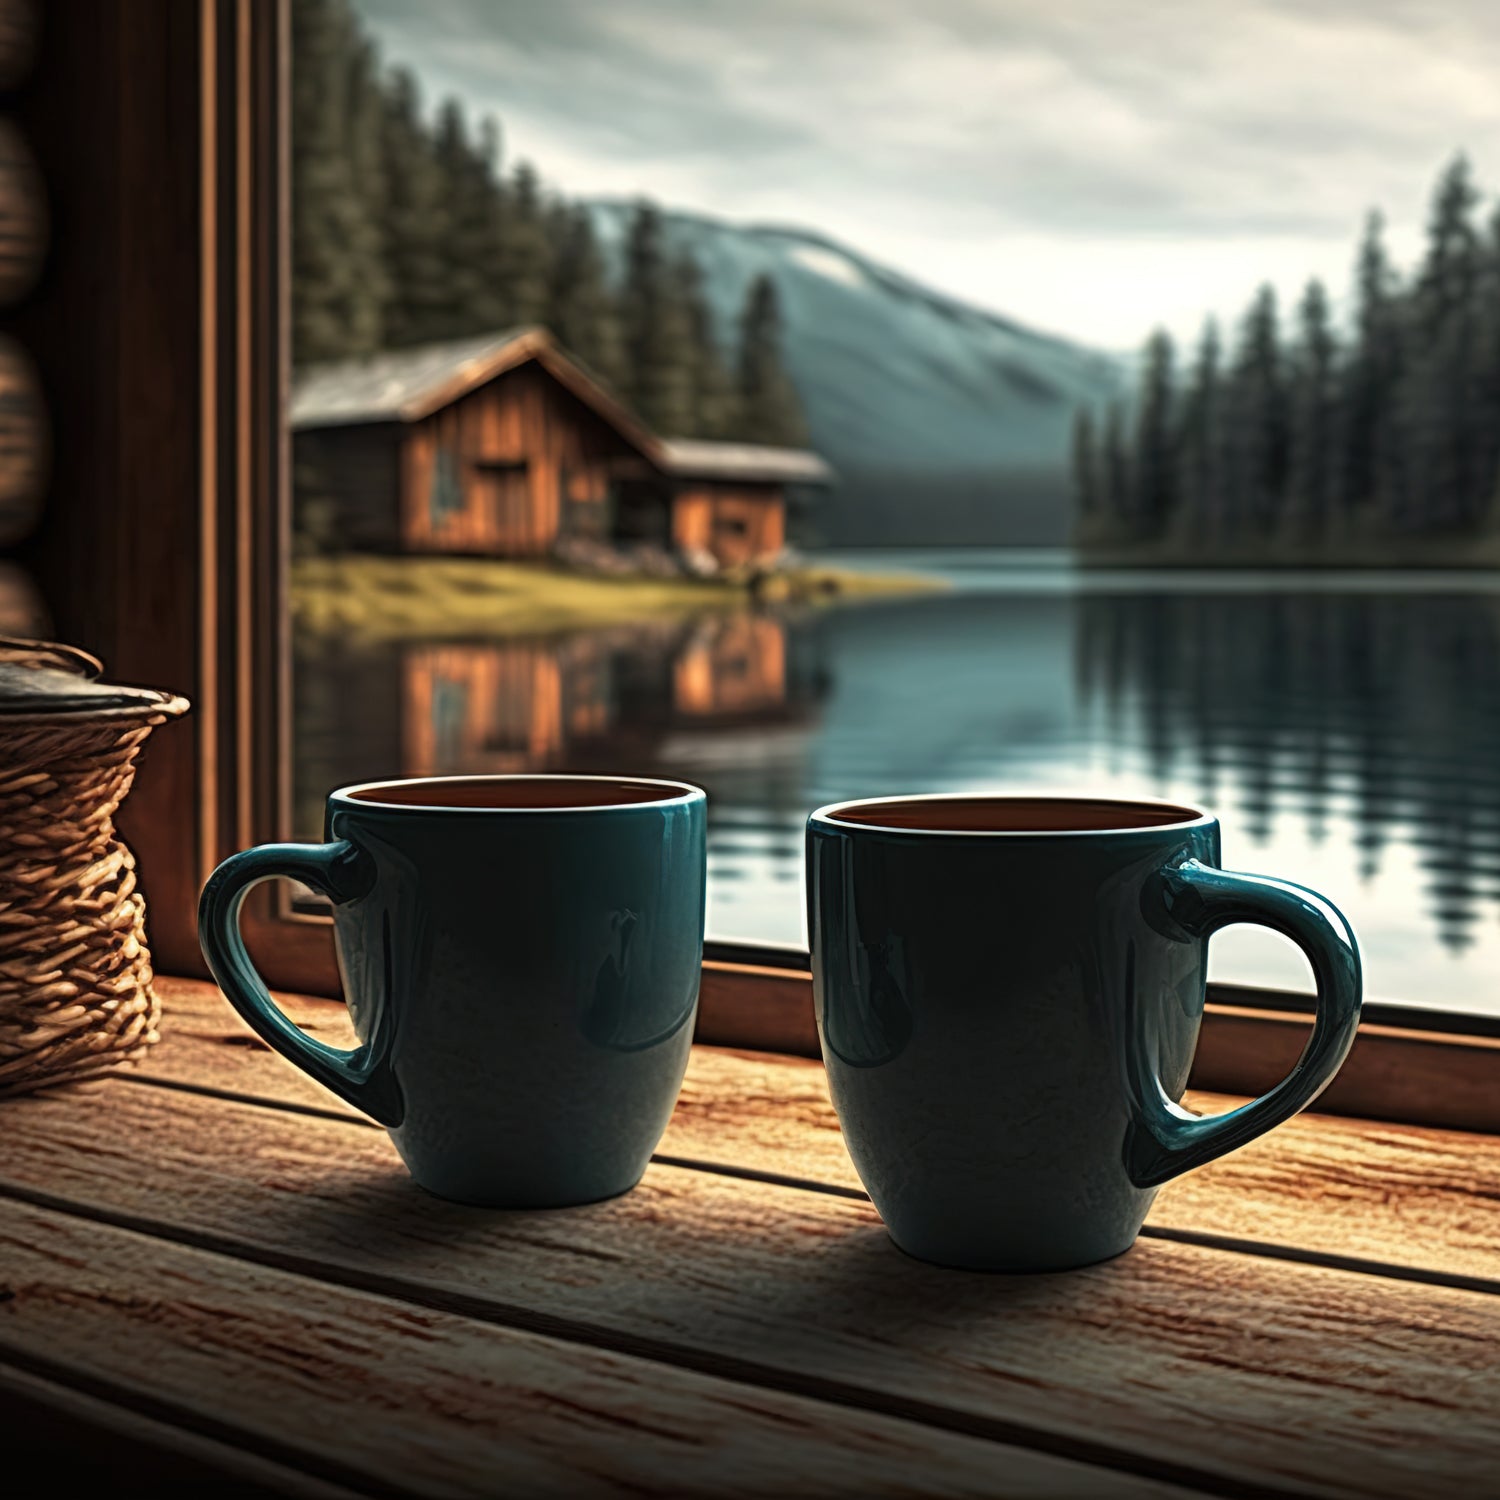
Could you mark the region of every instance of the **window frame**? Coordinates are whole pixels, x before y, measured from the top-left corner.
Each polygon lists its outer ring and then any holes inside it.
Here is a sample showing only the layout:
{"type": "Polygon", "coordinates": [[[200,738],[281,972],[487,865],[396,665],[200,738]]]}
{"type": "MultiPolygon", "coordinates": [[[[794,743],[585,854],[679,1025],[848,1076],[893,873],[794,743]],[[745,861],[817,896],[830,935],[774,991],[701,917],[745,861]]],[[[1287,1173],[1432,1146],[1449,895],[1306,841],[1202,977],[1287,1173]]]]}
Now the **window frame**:
{"type": "MultiPolygon", "coordinates": [[[[158,733],[120,823],[140,858],[157,969],[205,976],[195,931],[196,894],[215,864],[233,850],[286,837],[291,801],[291,684],[289,436],[282,412],[290,373],[287,296],[289,0],[90,0],[90,28],[55,24],[27,108],[50,147],[37,153],[54,192],[60,238],[70,236],[69,210],[97,196],[106,231],[72,240],[18,324],[40,362],[60,431],[107,430],[110,441],[60,460],[51,521],[30,558],[65,636],[101,653],[112,676],[189,692],[193,716],[158,733]],[[99,389],[69,379],[66,362],[90,356],[99,389]],[[92,347],[78,333],[93,311],[106,331],[92,347]],[[100,138],[114,142],[108,161],[90,163],[87,147],[100,138]],[[82,560],[72,539],[82,534],[99,542],[82,560]]],[[[1432,1125],[1500,1132],[1500,1020],[1369,1004],[1354,1053],[1319,1108],[1432,1125]]],[[[808,954],[789,948],[712,941],[706,945],[698,1037],[703,1042],[817,1056],[808,954]]],[[[1193,1084],[1234,1093],[1263,1092],[1287,1072],[1306,1032],[1310,996],[1211,984],[1193,1084]]],[[[253,891],[242,918],[247,942],[272,987],[334,997],[340,988],[328,917],[294,909],[291,889],[280,883],[253,891]]]]}

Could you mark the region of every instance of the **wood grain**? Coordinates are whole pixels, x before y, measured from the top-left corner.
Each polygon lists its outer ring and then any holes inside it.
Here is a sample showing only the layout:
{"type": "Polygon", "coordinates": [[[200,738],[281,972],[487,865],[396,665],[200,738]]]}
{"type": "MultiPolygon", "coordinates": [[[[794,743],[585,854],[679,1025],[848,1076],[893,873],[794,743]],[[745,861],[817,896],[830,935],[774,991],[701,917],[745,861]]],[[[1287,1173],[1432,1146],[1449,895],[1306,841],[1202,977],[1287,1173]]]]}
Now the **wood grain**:
{"type": "MultiPolygon", "coordinates": [[[[1306,1113],[1251,1146],[1166,1186],[1153,1209],[1148,1226],[1500,1280],[1500,1142],[1489,1136],[1306,1113]]],[[[683,1091],[658,1155],[853,1190],[860,1184],[842,1142],[821,1064],[797,1058],[695,1047],[683,1091]]],[[[165,1041],[144,1064],[143,1076],[187,1082],[353,1116],[346,1106],[258,1042],[210,984],[164,980],[165,1041]]],[[[324,1001],[282,997],[291,1015],[323,1040],[341,1046],[353,1039],[345,1011],[324,1001]]],[[[1238,1100],[1195,1092],[1188,1101],[1203,1112],[1218,1111],[1238,1100]]]]}
{"type": "Polygon", "coordinates": [[[110,1081],[86,1090],[14,1100],[7,1106],[0,1192],[423,1306],[648,1356],[660,1361],[1229,1494],[1432,1495],[1491,1492],[1500,1482],[1500,1298],[1147,1239],[1118,1261],[1070,1275],[1002,1278],[943,1271],[902,1257],[864,1201],[656,1165],[636,1190],[608,1203],[556,1213],[491,1213],[438,1202],[413,1186],[382,1133],[347,1122],[110,1081]]]}
{"type": "Polygon", "coordinates": [[[46,195],[33,157],[22,136],[8,121],[0,120],[0,303],[11,305],[30,292],[42,267],[48,236],[46,195]]]}
{"type": "Polygon", "coordinates": [[[767,1494],[790,1487],[808,1493],[851,1495],[972,1494],[989,1491],[1002,1475],[1007,1495],[1172,1495],[1168,1487],[901,1421],[655,1365],[633,1357],[488,1325],[183,1247],[25,1204],[0,1202],[5,1298],[0,1305],[0,1357],[35,1357],[140,1395],[286,1466],[372,1494],[575,1496],[767,1494]]]}
{"type": "Polygon", "coordinates": [[[211,1494],[216,1500],[357,1500],[355,1492],[300,1473],[230,1445],[11,1366],[0,1364],[0,1425],[8,1474],[45,1472],[53,1494],[120,1494],[120,1475],[129,1474],[131,1493],[157,1496],[211,1494]]]}
{"type": "MultiPolygon", "coordinates": [[[[16,342],[0,336],[0,547],[10,548],[32,533],[40,515],[48,461],[49,443],[44,403],[31,360],[16,342]]],[[[0,298],[4,295],[4,259],[0,248],[0,298]]],[[[0,155],[0,196],[4,192],[3,159],[0,155]]],[[[0,208],[0,246],[4,235],[3,208],[0,208]]],[[[0,131],[0,154],[4,147],[4,134],[0,131]]]]}

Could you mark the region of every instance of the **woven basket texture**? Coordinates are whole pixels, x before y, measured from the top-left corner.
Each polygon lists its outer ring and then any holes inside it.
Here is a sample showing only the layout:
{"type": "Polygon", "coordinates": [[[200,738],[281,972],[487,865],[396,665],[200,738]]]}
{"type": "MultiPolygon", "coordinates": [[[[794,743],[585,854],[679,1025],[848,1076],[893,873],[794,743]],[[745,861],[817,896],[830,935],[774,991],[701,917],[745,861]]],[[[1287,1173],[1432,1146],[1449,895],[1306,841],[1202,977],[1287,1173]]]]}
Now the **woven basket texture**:
{"type": "MultiPolygon", "coordinates": [[[[184,699],[142,694],[140,703],[54,713],[32,711],[0,715],[0,1095],[18,1094],[52,1084],[89,1078],[118,1063],[139,1059],[158,1039],[159,1010],[144,929],[145,903],[137,884],[134,858],[115,830],[114,815],[130,789],[140,748],[155,727],[187,709],[184,699]]],[[[9,642],[0,642],[0,660],[17,660],[9,642]]]]}

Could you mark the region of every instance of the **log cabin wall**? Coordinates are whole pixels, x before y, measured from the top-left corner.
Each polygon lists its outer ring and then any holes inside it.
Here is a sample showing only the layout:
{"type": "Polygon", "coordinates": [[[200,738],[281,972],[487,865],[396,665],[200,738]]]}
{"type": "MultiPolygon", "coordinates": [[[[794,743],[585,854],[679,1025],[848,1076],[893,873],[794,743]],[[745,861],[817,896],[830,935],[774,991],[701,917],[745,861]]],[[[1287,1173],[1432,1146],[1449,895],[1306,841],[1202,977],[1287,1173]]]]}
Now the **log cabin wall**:
{"type": "Polygon", "coordinates": [[[699,481],[686,484],[674,496],[672,534],[675,545],[683,551],[705,551],[711,553],[722,567],[732,568],[773,556],[782,550],[785,540],[785,501],[782,486],[772,484],[729,486],[699,481]]]}
{"type": "MultiPolygon", "coordinates": [[[[25,343],[14,337],[15,321],[8,312],[26,301],[40,277],[47,250],[49,219],[46,187],[26,136],[14,126],[7,110],[0,118],[0,633],[32,637],[50,632],[51,614],[29,568],[15,560],[13,553],[35,533],[41,522],[50,466],[49,421],[35,362],[25,343]]],[[[8,96],[33,73],[39,38],[39,17],[31,0],[0,0],[0,96],[8,96]]]]}
{"type": "Polygon", "coordinates": [[[533,556],[547,553],[562,535],[607,535],[610,472],[615,462],[636,450],[534,361],[504,374],[407,428],[401,458],[401,539],[407,550],[533,556]]]}

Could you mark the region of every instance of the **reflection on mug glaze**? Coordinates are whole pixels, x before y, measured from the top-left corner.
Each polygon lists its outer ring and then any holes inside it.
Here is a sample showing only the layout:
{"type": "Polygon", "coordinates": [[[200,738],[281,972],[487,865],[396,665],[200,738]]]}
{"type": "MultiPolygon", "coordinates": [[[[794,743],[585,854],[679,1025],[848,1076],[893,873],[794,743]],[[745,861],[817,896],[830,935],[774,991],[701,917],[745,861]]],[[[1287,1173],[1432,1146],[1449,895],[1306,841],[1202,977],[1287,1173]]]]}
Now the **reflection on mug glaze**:
{"type": "Polygon", "coordinates": [[[631,968],[632,940],[640,927],[640,916],[630,909],[619,909],[610,914],[606,953],[596,972],[592,993],[580,1026],[586,1038],[596,1046],[622,1052],[639,1052],[657,1045],[674,1035],[693,1014],[696,992],[674,998],[658,993],[656,977],[631,968]],[[664,1019],[661,1014],[665,1002],[669,1013],[664,1019]]]}
{"type": "Polygon", "coordinates": [[[858,944],[853,982],[846,985],[841,978],[831,984],[824,980],[823,1023],[827,1046],[843,1061],[854,1067],[873,1068],[893,1061],[906,1048],[912,1033],[912,1009],[908,1000],[904,942],[900,937],[890,936],[882,942],[858,944]]]}

